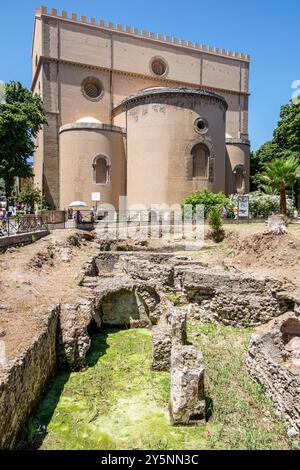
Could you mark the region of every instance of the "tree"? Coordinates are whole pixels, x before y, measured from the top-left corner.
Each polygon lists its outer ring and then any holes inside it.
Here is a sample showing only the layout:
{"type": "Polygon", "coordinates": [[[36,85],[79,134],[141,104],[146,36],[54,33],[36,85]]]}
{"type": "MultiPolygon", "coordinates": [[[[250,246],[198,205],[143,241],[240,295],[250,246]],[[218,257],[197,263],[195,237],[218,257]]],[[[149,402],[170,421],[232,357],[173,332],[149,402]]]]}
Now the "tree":
{"type": "MultiPolygon", "coordinates": [[[[290,157],[298,159],[300,163],[300,101],[296,103],[289,101],[291,102],[281,107],[280,116],[277,127],[274,131],[273,140],[265,143],[255,152],[251,153],[250,161],[251,183],[251,191],[261,188],[266,192],[276,191],[276,188],[271,188],[268,184],[264,186],[260,184],[261,180],[260,176],[264,171],[264,167],[270,163],[273,159],[281,158],[287,161],[290,157]]],[[[295,193],[297,194],[300,190],[299,181],[295,180],[293,184],[297,184],[295,193]]]]}
{"type": "Polygon", "coordinates": [[[299,161],[296,157],[292,156],[287,158],[278,158],[268,163],[265,167],[264,172],[261,177],[261,181],[267,186],[273,189],[278,189],[280,196],[280,213],[287,214],[286,189],[291,188],[300,177],[300,168],[299,161]]]}
{"type": "Polygon", "coordinates": [[[250,163],[251,185],[251,191],[256,191],[259,187],[260,180],[260,176],[262,173],[266,164],[267,164],[275,158],[278,158],[282,156],[282,151],[278,145],[273,141],[268,141],[262,145],[256,152],[251,152],[250,157],[250,163]]]}
{"type": "Polygon", "coordinates": [[[289,101],[291,102],[281,107],[280,116],[280,120],[277,127],[274,132],[274,143],[280,147],[283,150],[296,153],[300,156],[300,101],[297,103],[293,103],[293,101],[289,101]]]}
{"type": "Polygon", "coordinates": [[[32,209],[37,204],[42,204],[42,195],[41,190],[37,187],[33,187],[35,186],[31,183],[27,183],[22,189],[18,197],[19,202],[29,205],[32,209]]]}
{"type": "Polygon", "coordinates": [[[5,194],[5,190],[4,183],[3,179],[0,179],[0,198],[4,196],[5,194]]]}
{"type": "Polygon", "coordinates": [[[25,177],[32,176],[32,171],[28,161],[33,154],[36,147],[34,141],[43,125],[47,123],[43,103],[39,95],[34,95],[31,91],[24,87],[18,82],[11,82],[5,85],[5,103],[0,103],[0,176],[4,181],[5,190],[7,201],[11,196],[14,187],[15,177],[25,177]]]}
{"type": "Polygon", "coordinates": [[[222,221],[220,209],[216,207],[213,207],[210,211],[208,217],[209,224],[211,228],[209,235],[216,243],[219,243],[223,241],[225,237],[225,232],[222,225],[222,221]]]}

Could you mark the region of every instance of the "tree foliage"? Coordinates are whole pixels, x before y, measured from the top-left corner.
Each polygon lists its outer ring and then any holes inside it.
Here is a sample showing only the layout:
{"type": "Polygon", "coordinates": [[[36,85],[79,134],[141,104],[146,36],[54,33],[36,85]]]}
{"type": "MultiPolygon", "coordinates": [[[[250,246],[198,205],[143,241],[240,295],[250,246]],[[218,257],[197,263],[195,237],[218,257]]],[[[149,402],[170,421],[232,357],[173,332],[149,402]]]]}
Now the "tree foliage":
{"type": "MultiPolygon", "coordinates": [[[[275,190],[273,194],[271,194],[259,191],[252,192],[248,194],[249,198],[249,207],[250,213],[252,218],[258,218],[263,217],[265,218],[280,211],[280,198],[277,190],[275,190]]],[[[295,207],[292,199],[287,197],[287,211],[289,216],[292,216],[295,210],[295,207]]],[[[233,202],[234,206],[238,205],[238,196],[239,195],[235,194],[230,196],[231,201],[233,202]]]]}
{"type": "Polygon", "coordinates": [[[274,141],[283,151],[294,152],[300,156],[300,102],[296,103],[291,102],[281,107],[280,116],[280,120],[277,127],[274,132],[274,141]]]}
{"type": "Polygon", "coordinates": [[[280,210],[283,214],[287,214],[286,191],[287,188],[292,188],[293,186],[300,177],[300,167],[298,158],[291,156],[287,158],[278,158],[268,163],[265,167],[264,172],[261,177],[261,181],[267,186],[275,190],[278,190],[280,194],[280,210]]]}
{"type": "Polygon", "coordinates": [[[5,190],[4,183],[3,179],[0,178],[0,197],[3,197],[5,194],[5,190]]]}
{"type": "MultiPolygon", "coordinates": [[[[278,186],[278,172],[291,171],[287,169],[293,167],[292,162],[298,160],[300,163],[300,102],[296,103],[290,101],[289,103],[281,107],[280,116],[277,127],[274,132],[272,141],[267,142],[260,147],[256,152],[252,152],[250,159],[251,183],[251,191],[261,189],[268,193],[279,191],[281,192],[281,210],[286,212],[284,189],[284,185],[278,186]],[[289,161],[286,167],[278,160],[289,161]],[[274,183],[271,184],[271,173],[275,178],[274,183]],[[276,164],[272,165],[273,160],[276,160],[276,164]],[[260,177],[264,174],[263,178],[260,177]]],[[[293,179],[292,187],[296,184],[299,177],[293,179]]],[[[285,188],[290,187],[289,183],[285,188]]]]}
{"type": "Polygon", "coordinates": [[[223,241],[225,237],[225,232],[222,225],[222,221],[220,209],[217,207],[213,207],[210,211],[208,215],[208,219],[209,223],[211,229],[209,235],[216,243],[219,243],[223,241]]]}
{"type": "Polygon", "coordinates": [[[43,103],[39,95],[34,95],[31,91],[24,87],[18,82],[11,82],[5,85],[5,103],[0,104],[0,177],[4,180],[6,196],[10,197],[13,189],[15,177],[27,177],[32,175],[31,167],[28,162],[29,158],[33,156],[35,148],[34,140],[37,136],[43,124],[47,124],[43,103]]]}
{"type": "Polygon", "coordinates": [[[26,184],[25,184],[20,193],[18,197],[19,202],[29,205],[32,209],[36,204],[41,205],[42,203],[42,195],[41,190],[37,187],[35,187],[32,183],[28,183],[26,184]]]}
{"type": "Polygon", "coordinates": [[[184,199],[183,204],[192,205],[194,212],[197,205],[204,205],[204,213],[205,219],[213,208],[221,209],[221,208],[226,206],[228,209],[233,207],[232,203],[229,198],[225,196],[222,192],[216,193],[211,192],[206,189],[202,191],[197,191],[189,195],[184,199]]]}
{"type": "Polygon", "coordinates": [[[259,178],[264,169],[265,165],[267,164],[275,158],[280,158],[282,155],[282,151],[278,145],[273,141],[268,141],[262,145],[256,152],[251,152],[250,159],[250,174],[252,175],[251,180],[251,190],[258,190],[260,182],[259,178]]]}

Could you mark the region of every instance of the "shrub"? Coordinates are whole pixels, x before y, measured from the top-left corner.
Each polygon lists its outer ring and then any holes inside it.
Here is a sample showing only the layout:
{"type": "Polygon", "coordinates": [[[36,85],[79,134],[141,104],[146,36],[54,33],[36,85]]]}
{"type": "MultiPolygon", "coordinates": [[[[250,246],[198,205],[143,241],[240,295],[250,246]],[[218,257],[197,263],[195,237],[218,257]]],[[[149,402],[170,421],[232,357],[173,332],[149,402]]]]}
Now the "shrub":
{"type": "Polygon", "coordinates": [[[19,202],[29,205],[33,209],[36,204],[41,204],[43,199],[41,191],[38,187],[36,187],[31,183],[27,183],[22,189],[18,197],[19,202]]]}
{"type": "Polygon", "coordinates": [[[210,210],[208,218],[209,224],[211,228],[209,235],[216,243],[219,243],[223,241],[225,237],[225,232],[222,225],[221,213],[219,208],[214,207],[210,210]]]}
{"type": "Polygon", "coordinates": [[[221,192],[217,193],[214,193],[207,190],[199,191],[193,193],[189,195],[184,199],[183,204],[189,204],[193,206],[193,212],[195,212],[197,205],[204,205],[204,214],[205,218],[207,218],[212,209],[216,208],[220,211],[225,205],[229,215],[230,211],[234,206],[233,202],[221,192]]]}
{"type": "Polygon", "coordinates": [[[179,306],[180,304],[180,294],[176,292],[174,293],[170,293],[168,296],[169,300],[173,303],[174,306],[179,306]]]}
{"type": "Polygon", "coordinates": [[[80,242],[80,236],[77,234],[73,234],[68,237],[67,242],[70,246],[79,247],[80,247],[81,243],[80,242]]]}
{"type": "MultiPolygon", "coordinates": [[[[249,205],[250,211],[252,218],[268,217],[270,215],[280,212],[280,199],[279,195],[266,194],[260,191],[249,193],[249,205]]],[[[295,209],[293,203],[292,199],[287,198],[287,205],[288,215],[293,215],[295,209]]],[[[238,196],[233,194],[230,198],[234,206],[237,206],[238,196]]]]}

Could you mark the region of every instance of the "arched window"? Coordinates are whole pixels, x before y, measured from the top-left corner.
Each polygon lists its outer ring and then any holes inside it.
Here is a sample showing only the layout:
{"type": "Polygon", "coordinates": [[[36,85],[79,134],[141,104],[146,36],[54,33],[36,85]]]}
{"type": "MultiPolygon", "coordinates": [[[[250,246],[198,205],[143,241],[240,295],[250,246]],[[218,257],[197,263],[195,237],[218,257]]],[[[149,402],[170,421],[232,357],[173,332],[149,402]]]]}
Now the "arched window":
{"type": "Polygon", "coordinates": [[[234,174],[234,188],[235,192],[239,194],[244,193],[245,189],[245,171],[243,166],[241,165],[237,165],[239,166],[236,166],[233,172],[234,174]]]}
{"type": "Polygon", "coordinates": [[[94,174],[94,182],[97,184],[108,184],[110,180],[110,163],[107,157],[103,156],[97,156],[94,160],[93,166],[94,174]]]}
{"type": "Polygon", "coordinates": [[[202,144],[198,144],[193,147],[192,151],[193,165],[193,177],[196,178],[204,178],[204,179],[208,178],[209,172],[209,151],[207,147],[202,144]]]}

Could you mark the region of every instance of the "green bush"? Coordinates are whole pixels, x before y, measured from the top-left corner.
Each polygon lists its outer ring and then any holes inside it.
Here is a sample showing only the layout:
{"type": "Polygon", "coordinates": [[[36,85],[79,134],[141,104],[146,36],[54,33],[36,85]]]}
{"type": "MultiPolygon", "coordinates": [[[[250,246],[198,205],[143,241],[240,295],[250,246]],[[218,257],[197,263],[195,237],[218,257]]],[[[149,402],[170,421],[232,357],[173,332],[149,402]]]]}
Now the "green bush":
{"type": "Polygon", "coordinates": [[[80,242],[80,236],[77,234],[73,234],[68,237],[67,242],[70,246],[79,247],[80,247],[81,243],[80,242]]]}
{"type": "Polygon", "coordinates": [[[180,304],[180,294],[176,292],[175,293],[171,293],[168,295],[168,299],[172,302],[174,306],[179,306],[180,304]]]}
{"type": "Polygon", "coordinates": [[[194,213],[197,205],[204,205],[204,214],[205,218],[207,218],[212,209],[216,208],[220,210],[226,205],[228,216],[231,210],[234,206],[233,202],[221,192],[217,193],[214,193],[207,190],[198,191],[191,194],[186,197],[183,202],[183,205],[188,204],[193,206],[194,213]]]}
{"type": "Polygon", "coordinates": [[[216,207],[213,207],[209,213],[208,218],[209,224],[211,228],[209,235],[216,243],[219,243],[223,241],[225,237],[225,232],[222,225],[222,220],[221,216],[220,209],[216,207]]]}
{"type": "MultiPolygon", "coordinates": [[[[260,191],[249,193],[249,206],[252,219],[253,218],[267,217],[271,215],[280,211],[280,199],[279,195],[266,194],[260,191]]],[[[292,216],[295,210],[293,202],[290,198],[287,198],[287,203],[288,215],[292,216]]],[[[238,196],[233,194],[230,198],[234,206],[237,206],[238,202],[238,196]]]]}

